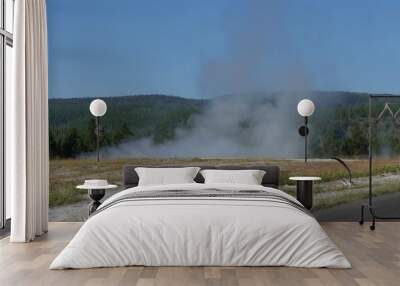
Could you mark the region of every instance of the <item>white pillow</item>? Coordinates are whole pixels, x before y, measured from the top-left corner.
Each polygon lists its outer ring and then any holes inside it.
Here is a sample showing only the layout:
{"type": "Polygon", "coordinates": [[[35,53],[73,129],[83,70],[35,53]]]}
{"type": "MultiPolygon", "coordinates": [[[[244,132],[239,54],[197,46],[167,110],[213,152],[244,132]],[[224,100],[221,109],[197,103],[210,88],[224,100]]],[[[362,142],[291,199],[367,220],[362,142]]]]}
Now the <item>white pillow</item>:
{"type": "Polygon", "coordinates": [[[261,170],[223,170],[207,169],[200,172],[204,178],[206,184],[213,183],[221,183],[240,184],[257,185],[261,185],[264,176],[266,172],[261,170]]]}
{"type": "Polygon", "coordinates": [[[175,184],[194,183],[194,179],[198,173],[200,169],[199,167],[194,167],[172,168],[152,168],[138,167],[134,169],[137,173],[139,178],[138,186],[154,185],[175,184]]]}

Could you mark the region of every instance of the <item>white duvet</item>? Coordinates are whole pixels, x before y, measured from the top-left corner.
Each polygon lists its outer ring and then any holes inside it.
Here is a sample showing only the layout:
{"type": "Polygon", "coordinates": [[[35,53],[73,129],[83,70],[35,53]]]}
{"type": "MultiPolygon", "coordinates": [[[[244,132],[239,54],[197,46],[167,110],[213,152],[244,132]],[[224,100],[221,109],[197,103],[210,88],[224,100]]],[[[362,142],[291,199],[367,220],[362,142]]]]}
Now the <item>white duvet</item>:
{"type": "MultiPolygon", "coordinates": [[[[314,218],[290,205],[257,199],[209,198],[199,198],[195,197],[182,199],[166,198],[121,202],[110,207],[89,218],[72,240],[51,264],[50,269],[104,267],[135,265],[156,266],[272,266],[315,267],[350,268],[350,264],[314,218]]],[[[201,190],[205,188],[214,188],[230,190],[261,190],[281,195],[295,201],[294,198],[276,189],[252,185],[208,184],[192,184],[135,187],[119,193],[105,201],[100,208],[108,202],[131,192],[174,190],[201,190]]]]}

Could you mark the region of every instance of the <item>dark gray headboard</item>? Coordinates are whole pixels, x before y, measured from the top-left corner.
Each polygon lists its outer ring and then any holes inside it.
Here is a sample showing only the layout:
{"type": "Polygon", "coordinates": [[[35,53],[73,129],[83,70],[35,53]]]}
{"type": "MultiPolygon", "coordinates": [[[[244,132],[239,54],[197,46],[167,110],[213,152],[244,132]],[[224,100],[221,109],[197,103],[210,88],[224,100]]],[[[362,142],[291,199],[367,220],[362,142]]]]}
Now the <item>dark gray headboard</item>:
{"type": "MultiPolygon", "coordinates": [[[[263,178],[262,183],[263,186],[278,188],[279,184],[280,170],[278,166],[267,166],[262,166],[197,166],[203,169],[225,169],[229,170],[246,169],[254,169],[267,171],[263,178]]],[[[137,186],[139,179],[135,169],[135,168],[139,166],[127,165],[123,167],[123,184],[125,188],[137,186]]],[[[204,179],[200,173],[196,176],[195,181],[198,183],[204,183],[204,179]]],[[[174,167],[183,167],[181,166],[142,166],[145,167],[161,167],[165,168],[174,167]]]]}

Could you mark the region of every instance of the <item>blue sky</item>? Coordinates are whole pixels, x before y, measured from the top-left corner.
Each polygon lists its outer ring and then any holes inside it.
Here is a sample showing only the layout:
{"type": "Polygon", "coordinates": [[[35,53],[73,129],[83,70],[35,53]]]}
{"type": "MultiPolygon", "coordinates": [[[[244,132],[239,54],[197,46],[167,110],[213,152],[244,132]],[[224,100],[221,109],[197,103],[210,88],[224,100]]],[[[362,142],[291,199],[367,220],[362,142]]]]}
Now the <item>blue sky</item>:
{"type": "Polygon", "coordinates": [[[47,0],[49,50],[49,97],[97,97],[157,93],[189,97],[208,97],[226,93],[302,89],[361,91],[383,93],[400,93],[400,1],[392,0],[381,1],[373,0],[279,0],[164,0],[144,1],[122,0],[115,1],[93,0],[47,0]]]}

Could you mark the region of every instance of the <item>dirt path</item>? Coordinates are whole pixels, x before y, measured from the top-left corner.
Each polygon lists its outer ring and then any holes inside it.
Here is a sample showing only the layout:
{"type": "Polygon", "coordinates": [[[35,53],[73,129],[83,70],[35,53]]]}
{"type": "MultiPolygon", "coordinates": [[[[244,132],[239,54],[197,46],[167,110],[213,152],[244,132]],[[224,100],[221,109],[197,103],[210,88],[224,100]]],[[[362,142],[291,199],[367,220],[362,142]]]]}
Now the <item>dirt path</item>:
{"type": "MultiPolygon", "coordinates": [[[[85,221],[88,217],[88,206],[91,201],[87,196],[83,200],[77,203],[50,208],[49,209],[49,221],[58,222],[76,222],[85,221]]],[[[106,190],[106,192],[103,201],[107,198],[119,191],[118,189],[116,190],[106,190]]]]}

